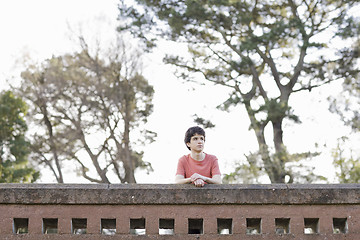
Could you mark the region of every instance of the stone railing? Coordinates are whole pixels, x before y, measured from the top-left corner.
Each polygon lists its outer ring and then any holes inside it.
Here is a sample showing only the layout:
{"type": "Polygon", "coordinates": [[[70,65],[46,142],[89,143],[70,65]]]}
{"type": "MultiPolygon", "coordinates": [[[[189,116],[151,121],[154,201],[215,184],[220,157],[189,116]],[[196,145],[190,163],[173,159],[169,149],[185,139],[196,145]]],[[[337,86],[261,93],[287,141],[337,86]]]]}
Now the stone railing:
{"type": "Polygon", "coordinates": [[[27,239],[31,240],[52,239],[56,240],[87,239],[182,239],[240,239],[244,240],[269,239],[325,239],[330,240],[335,239],[360,240],[360,185],[354,184],[316,185],[285,185],[281,184],[259,185],[207,185],[201,189],[190,185],[132,185],[112,184],[108,185],[76,184],[0,184],[0,239],[27,239]]]}

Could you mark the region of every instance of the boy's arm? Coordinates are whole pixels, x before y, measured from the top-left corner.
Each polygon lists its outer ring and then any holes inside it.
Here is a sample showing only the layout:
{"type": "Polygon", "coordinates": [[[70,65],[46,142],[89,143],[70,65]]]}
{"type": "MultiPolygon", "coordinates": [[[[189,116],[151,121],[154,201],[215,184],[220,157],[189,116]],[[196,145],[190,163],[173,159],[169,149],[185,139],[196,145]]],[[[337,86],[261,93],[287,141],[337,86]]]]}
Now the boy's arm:
{"type": "Polygon", "coordinates": [[[191,183],[191,178],[186,178],[182,175],[176,175],[175,178],[175,183],[178,184],[186,184],[191,183]]]}
{"type": "Polygon", "coordinates": [[[222,182],[221,175],[215,175],[211,178],[203,176],[199,174],[196,173],[191,176],[190,181],[193,182],[197,179],[201,179],[209,184],[222,184],[222,182]]]}
{"type": "Polygon", "coordinates": [[[205,176],[203,180],[208,183],[211,184],[222,184],[222,182],[221,175],[215,175],[211,178],[206,177],[205,176]]]}
{"type": "Polygon", "coordinates": [[[180,184],[188,184],[192,183],[193,184],[197,187],[203,187],[205,183],[205,181],[204,180],[200,178],[196,179],[193,182],[192,178],[184,178],[184,176],[182,175],[176,175],[175,179],[175,183],[180,184]]]}

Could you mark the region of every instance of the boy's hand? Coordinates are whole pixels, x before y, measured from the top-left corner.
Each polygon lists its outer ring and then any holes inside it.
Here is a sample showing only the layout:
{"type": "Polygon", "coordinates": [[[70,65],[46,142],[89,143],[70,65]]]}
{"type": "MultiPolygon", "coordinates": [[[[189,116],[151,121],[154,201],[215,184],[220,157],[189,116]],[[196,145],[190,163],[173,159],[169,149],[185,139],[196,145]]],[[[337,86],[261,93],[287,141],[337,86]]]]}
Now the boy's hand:
{"type": "Polygon", "coordinates": [[[197,173],[194,173],[191,177],[191,182],[194,182],[198,179],[202,179],[204,182],[204,177],[201,175],[197,173]]]}
{"type": "Polygon", "coordinates": [[[195,179],[197,180],[193,181],[193,184],[197,187],[202,187],[206,184],[205,183],[202,179],[198,178],[200,179],[195,179]]]}
{"type": "Polygon", "coordinates": [[[203,187],[205,184],[206,177],[203,176],[197,173],[194,173],[191,177],[191,182],[197,187],[203,187]]]}

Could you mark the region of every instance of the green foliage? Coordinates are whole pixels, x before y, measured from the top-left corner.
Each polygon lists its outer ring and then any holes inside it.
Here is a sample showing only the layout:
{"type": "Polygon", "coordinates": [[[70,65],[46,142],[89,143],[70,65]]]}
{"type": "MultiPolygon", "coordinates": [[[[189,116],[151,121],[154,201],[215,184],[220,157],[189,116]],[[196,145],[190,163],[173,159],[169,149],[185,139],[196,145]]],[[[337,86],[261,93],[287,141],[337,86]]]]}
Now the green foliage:
{"type": "MultiPolygon", "coordinates": [[[[360,80],[359,69],[348,71],[349,67],[358,65],[360,61],[355,59],[359,57],[360,49],[360,42],[358,39],[354,44],[344,51],[349,58],[342,60],[349,65],[344,69],[337,71],[344,76],[343,87],[343,91],[338,96],[329,98],[330,103],[330,111],[338,114],[345,125],[350,126],[354,134],[358,134],[360,131],[360,80]]],[[[336,176],[339,182],[344,183],[360,183],[360,170],[359,157],[356,156],[350,148],[348,153],[344,149],[348,140],[348,137],[342,137],[338,142],[337,146],[333,151],[333,164],[337,170],[336,176]]],[[[340,33],[346,35],[350,34],[348,29],[356,23],[351,19],[344,28],[344,32],[340,33]]],[[[360,24],[359,23],[354,31],[358,33],[360,28],[360,24]]],[[[354,27],[350,28],[354,29],[354,27]]]]}
{"type": "Polygon", "coordinates": [[[237,183],[252,184],[258,184],[264,182],[264,179],[268,179],[268,178],[265,171],[264,166],[261,160],[261,157],[259,153],[249,153],[251,154],[245,156],[246,158],[246,163],[241,162],[237,162],[234,167],[234,169],[231,173],[223,175],[223,182],[229,184],[237,183]]]}
{"type": "Polygon", "coordinates": [[[333,149],[332,155],[333,157],[333,163],[335,167],[337,170],[336,174],[337,180],[341,183],[360,183],[360,158],[355,158],[351,152],[349,157],[347,157],[342,145],[346,142],[347,139],[348,138],[344,137],[338,140],[337,148],[333,149]]]}
{"type": "Polygon", "coordinates": [[[11,91],[8,91],[1,93],[0,98],[0,183],[12,183],[19,182],[24,183],[36,181],[39,176],[39,172],[37,172],[32,168],[28,166],[28,155],[30,151],[30,147],[29,142],[26,141],[25,134],[27,130],[27,126],[24,118],[27,108],[26,104],[19,98],[15,97],[11,91]]]}
{"type": "Polygon", "coordinates": [[[283,119],[288,118],[292,120],[297,123],[300,123],[300,120],[298,116],[294,115],[291,107],[285,102],[280,102],[279,100],[275,99],[269,99],[271,100],[265,102],[265,104],[260,106],[258,110],[254,111],[255,115],[256,113],[260,113],[262,112],[266,114],[267,118],[265,121],[275,121],[283,119]]]}
{"type": "MultiPolygon", "coordinates": [[[[340,69],[336,71],[344,76],[343,87],[343,91],[338,96],[329,98],[330,104],[330,111],[331,111],[339,115],[344,123],[352,128],[354,132],[360,132],[360,86],[359,82],[360,76],[360,69],[356,68],[352,70],[348,70],[353,66],[357,67],[360,62],[357,58],[360,58],[360,40],[357,40],[350,48],[344,51],[349,58],[346,60],[341,60],[348,66],[344,69],[340,69]]],[[[360,23],[358,27],[360,27],[360,23]]]]}
{"type": "Polygon", "coordinates": [[[194,121],[197,125],[201,125],[203,128],[208,129],[213,128],[215,127],[215,123],[214,125],[210,120],[203,119],[205,118],[199,117],[196,113],[194,116],[193,114],[194,120],[194,121]]]}
{"type": "MultiPolygon", "coordinates": [[[[314,173],[314,169],[315,168],[303,163],[310,162],[315,157],[321,153],[316,152],[312,153],[308,152],[293,154],[289,154],[287,151],[282,153],[276,153],[271,156],[273,163],[277,163],[280,161],[286,161],[285,170],[284,183],[310,183],[322,181],[322,182],[326,182],[328,178],[314,173]]],[[[267,182],[270,180],[263,162],[261,158],[261,154],[258,152],[254,152],[256,153],[251,153],[245,156],[246,160],[244,163],[239,161],[235,163],[234,170],[230,173],[224,174],[223,178],[223,182],[233,184],[233,183],[256,184],[267,182]]]]}

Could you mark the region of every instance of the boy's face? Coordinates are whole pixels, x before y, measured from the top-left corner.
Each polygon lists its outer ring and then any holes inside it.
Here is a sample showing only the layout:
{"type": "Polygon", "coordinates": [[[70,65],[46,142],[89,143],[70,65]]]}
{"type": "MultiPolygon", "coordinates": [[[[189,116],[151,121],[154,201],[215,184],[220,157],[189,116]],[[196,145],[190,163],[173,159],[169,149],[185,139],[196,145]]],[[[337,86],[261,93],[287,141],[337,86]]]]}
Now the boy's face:
{"type": "Polygon", "coordinates": [[[203,135],[195,134],[196,135],[192,136],[189,143],[187,143],[187,145],[190,149],[194,151],[199,152],[203,151],[204,148],[205,138],[203,135]]]}

